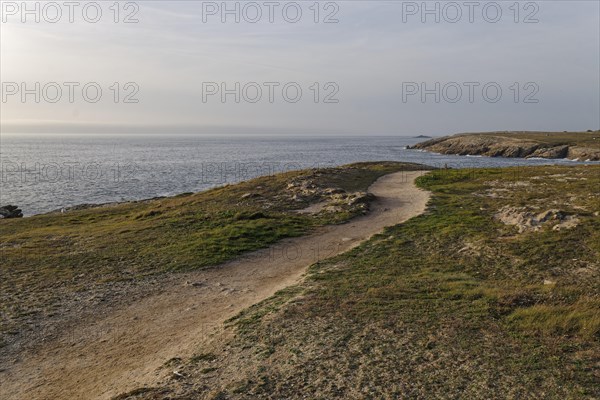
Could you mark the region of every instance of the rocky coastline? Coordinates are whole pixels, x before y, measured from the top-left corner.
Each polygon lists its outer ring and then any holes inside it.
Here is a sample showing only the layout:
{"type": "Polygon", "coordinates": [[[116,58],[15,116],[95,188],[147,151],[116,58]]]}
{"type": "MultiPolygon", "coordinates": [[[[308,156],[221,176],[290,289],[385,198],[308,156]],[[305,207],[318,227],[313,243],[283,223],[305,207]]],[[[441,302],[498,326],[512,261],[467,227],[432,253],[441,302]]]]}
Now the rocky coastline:
{"type": "Polygon", "coordinates": [[[564,133],[518,132],[474,134],[461,134],[437,138],[419,143],[410,148],[424,150],[442,154],[465,155],[479,155],[493,157],[524,158],[568,159],[580,161],[600,161],[600,132],[590,132],[572,133],[568,139],[564,133]],[[582,140],[578,140],[577,135],[581,136],[582,140]]]}

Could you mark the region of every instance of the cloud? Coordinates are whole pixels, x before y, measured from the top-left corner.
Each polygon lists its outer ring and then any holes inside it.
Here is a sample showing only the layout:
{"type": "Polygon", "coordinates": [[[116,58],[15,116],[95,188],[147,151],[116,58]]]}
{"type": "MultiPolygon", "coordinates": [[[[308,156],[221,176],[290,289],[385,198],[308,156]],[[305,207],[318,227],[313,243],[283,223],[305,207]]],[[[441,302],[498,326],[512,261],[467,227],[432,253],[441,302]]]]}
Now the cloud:
{"type": "Polygon", "coordinates": [[[600,127],[599,106],[599,4],[595,2],[539,2],[535,16],[540,23],[521,23],[533,10],[520,9],[517,23],[508,3],[503,2],[503,19],[492,24],[476,13],[474,24],[464,19],[456,23],[422,23],[419,15],[410,15],[405,24],[402,18],[402,2],[341,2],[338,9],[319,9],[319,23],[315,23],[311,3],[302,3],[304,16],[297,24],[288,23],[278,13],[274,23],[263,20],[257,23],[221,23],[219,15],[210,16],[208,23],[202,22],[202,2],[152,2],[139,2],[138,24],[114,24],[110,18],[97,23],[22,24],[13,19],[1,25],[1,82],[99,82],[104,92],[102,101],[91,104],[80,99],[72,103],[62,101],[55,104],[15,101],[16,96],[1,104],[3,126],[30,125],[38,127],[46,125],[66,126],[70,124],[138,126],[231,126],[257,128],[323,130],[374,133],[432,133],[494,129],[584,129],[600,127]],[[490,103],[481,98],[473,102],[419,101],[403,102],[403,82],[416,82],[428,85],[471,82],[497,82],[503,89],[502,102],[490,103]],[[234,103],[232,95],[223,104],[218,95],[203,103],[202,91],[204,82],[225,82],[229,87],[250,82],[298,83],[303,91],[302,101],[291,103],[279,96],[273,103],[267,101],[234,103]],[[119,101],[126,93],[122,86],[131,81],[139,85],[139,104],[112,102],[114,82],[119,86],[119,101]],[[523,87],[531,81],[539,86],[539,104],[524,104],[521,98],[529,93],[523,87]],[[339,103],[323,103],[329,82],[337,83],[339,103]],[[339,23],[326,24],[321,21],[334,10],[339,23]],[[518,103],[513,102],[515,82],[520,90],[518,103]]]}

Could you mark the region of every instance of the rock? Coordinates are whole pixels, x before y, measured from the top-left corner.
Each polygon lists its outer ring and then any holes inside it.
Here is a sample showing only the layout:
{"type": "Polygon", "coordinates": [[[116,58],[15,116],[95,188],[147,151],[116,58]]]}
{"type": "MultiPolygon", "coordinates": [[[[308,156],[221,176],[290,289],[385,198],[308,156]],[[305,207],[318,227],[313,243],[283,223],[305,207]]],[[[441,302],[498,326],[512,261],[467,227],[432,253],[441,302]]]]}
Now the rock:
{"type": "Polygon", "coordinates": [[[553,210],[548,210],[539,214],[535,217],[538,223],[543,223],[552,220],[563,220],[565,217],[563,213],[559,210],[551,209],[553,210]]]}
{"type": "Polygon", "coordinates": [[[562,159],[567,157],[569,152],[569,146],[564,145],[562,146],[558,146],[546,148],[539,148],[532,153],[528,158],[538,157],[539,158],[558,159],[562,159]]]}
{"type": "Polygon", "coordinates": [[[302,197],[302,196],[298,194],[293,194],[295,195],[292,195],[291,199],[294,201],[301,202],[306,200],[302,197]]]}
{"type": "Polygon", "coordinates": [[[334,213],[341,212],[343,211],[342,207],[333,205],[329,205],[331,206],[324,207],[323,210],[327,212],[334,213]]]}
{"type": "Polygon", "coordinates": [[[572,229],[578,226],[580,222],[579,218],[578,218],[574,216],[567,216],[559,223],[551,228],[555,231],[559,231],[563,229],[572,229]]]}
{"type": "Polygon", "coordinates": [[[567,158],[572,159],[577,159],[585,161],[585,160],[596,161],[600,161],[600,149],[587,147],[582,147],[574,146],[569,148],[567,158]]]}
{"type": "Polygon", "coordinates": [[[4,206],[0,207],[0,215],[4,218],[22,218],[23,216],[22,210],[17,207],[18,206],[10,205],[6,205],[8,206],[4,206]]]}
{"type": "Polygon", "coordinates": [[[519,137],[518,132],[512,132],[516,135],[511,135],[506,132],[495,132],[484,134],[462,134],[437,138],[425,141],[412,146],[413,149],[425,150],[443,154],[470,155],[480,155],[494,157],[529,158],[534,157],[553,159],[567,158],[572,159],[596,161],[600,161],[600,150],[594,146],[550,145],[541,140],[531,139],[519,137]]]}
{"type": "Polygon", "coordinates": [[[327,195],[341,194],[346,193],[345,190],[344,190],[340,188],[328,188],[324,190],[323,193],[327,195]]]}
{"type": "Polygon", "coordinates": [[[358,192],[353,195],[348,202],[348,205],[363,204],[369,204],[373,199],[374,201],[375,197],[372,193],[358,192]]]}
{"type": "Polygon", "coordinates": [[[180,372],[176,370],[174,370],[173,372],[173,376],[174,375],[176,379],[180,379],[185,378],[185,375],[180,372]]]}
{"type": "Polygon", "coordinates": [[[537,231],[547,224],[554,224],[552,230],[557,231],[564,229],[571,229],[579,225],[580,220],[575,216],[569,216],[560,210],[552,209],[536,214],[525,207],[516,207],[504,206],[495,214],[495,218],[507,225],[517,226],[519,234],[528,231],[537,231]]]}

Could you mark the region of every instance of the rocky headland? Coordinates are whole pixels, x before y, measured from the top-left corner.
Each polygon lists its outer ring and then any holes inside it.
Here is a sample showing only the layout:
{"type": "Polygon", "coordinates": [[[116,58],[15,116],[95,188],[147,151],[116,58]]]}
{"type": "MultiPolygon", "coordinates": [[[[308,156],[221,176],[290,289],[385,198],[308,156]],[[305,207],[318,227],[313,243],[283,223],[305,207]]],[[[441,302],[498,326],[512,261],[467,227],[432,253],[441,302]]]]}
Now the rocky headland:
{"type": "Polygon", "coordinates": [[[480,155],[492,157],[567,159],[582,161],[600,161],[600,131],[589,131],[587,132],[503,132],[459,134],[437,138],[416,144],[412,148],[444,154],[465,155],[480,155]]]}

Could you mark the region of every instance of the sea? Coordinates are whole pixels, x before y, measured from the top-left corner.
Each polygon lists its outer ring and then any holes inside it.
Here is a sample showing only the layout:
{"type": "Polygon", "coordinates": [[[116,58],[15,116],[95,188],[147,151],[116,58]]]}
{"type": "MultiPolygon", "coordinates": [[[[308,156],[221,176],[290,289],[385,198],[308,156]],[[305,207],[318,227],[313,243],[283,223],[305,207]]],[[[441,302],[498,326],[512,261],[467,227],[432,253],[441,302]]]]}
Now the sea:
{"type": "Polygon", "coordinates": [[[1,134],[0,139],[0,205],[17,205],[28,216],[63,209],[82,204],[98,204],[137,200],[205,190],[217,186],[286,171],[337,166],[360,161],[398,161],[418,163],[436,167],[469,168],[556,164],[572,165],[578,162],[568,160],[518,159],[441,155],[406,148],[426,139],[401,136],[276,136],[164,134],[34,135],[1,134]]]}

